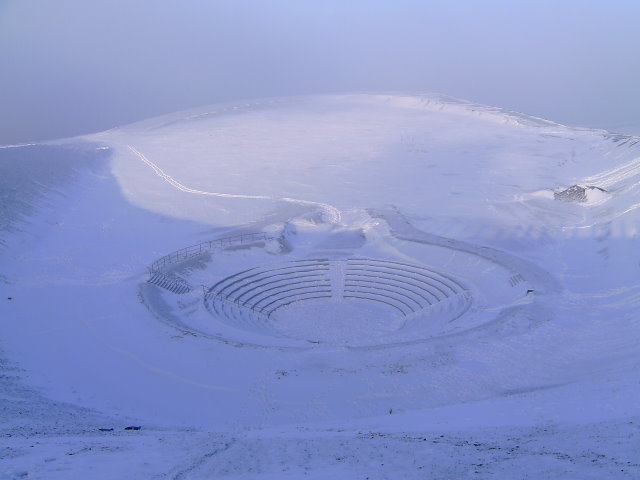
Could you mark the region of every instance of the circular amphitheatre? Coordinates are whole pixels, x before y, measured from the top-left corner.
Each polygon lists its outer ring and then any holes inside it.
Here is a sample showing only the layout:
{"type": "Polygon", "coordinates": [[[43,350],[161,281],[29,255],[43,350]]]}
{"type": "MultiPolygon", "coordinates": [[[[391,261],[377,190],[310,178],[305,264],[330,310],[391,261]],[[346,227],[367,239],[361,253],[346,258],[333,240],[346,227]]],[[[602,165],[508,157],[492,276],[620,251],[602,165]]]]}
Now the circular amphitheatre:
{"type": "Polygon", "coordinates": [[[204,296],[204,305],[211,315],[232,327],[257,333],[321,343],[351,344],[371,344],[388,343],[398,333],[422,328],[426,321],[448,322],[460,316],[469,308],[472,298],[468,289],[458,279],[419,265],[389,260],[358,257],[345,259],[312,258],[247,269],[228,276],[209,287],[204,296]]]}

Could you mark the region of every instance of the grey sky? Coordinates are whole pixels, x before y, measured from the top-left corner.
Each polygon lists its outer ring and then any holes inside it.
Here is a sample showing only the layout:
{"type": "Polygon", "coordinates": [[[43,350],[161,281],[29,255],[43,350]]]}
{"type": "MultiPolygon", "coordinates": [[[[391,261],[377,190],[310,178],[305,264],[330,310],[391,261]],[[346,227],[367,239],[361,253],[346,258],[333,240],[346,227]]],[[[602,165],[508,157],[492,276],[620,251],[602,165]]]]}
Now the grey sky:
{"type": "Polygon", "coordinates": [[[409,0],[183,0],[0,0],[0,143],[11,143],[88,133],[167,112],[222,101],[257,97],[329,92],[372,91],[437,92],[528,113],[571,125],[621,127],[640,124],[640,2],[636,0],[543,0],[531,1],[495,0],[423,1],[409,0]]]}

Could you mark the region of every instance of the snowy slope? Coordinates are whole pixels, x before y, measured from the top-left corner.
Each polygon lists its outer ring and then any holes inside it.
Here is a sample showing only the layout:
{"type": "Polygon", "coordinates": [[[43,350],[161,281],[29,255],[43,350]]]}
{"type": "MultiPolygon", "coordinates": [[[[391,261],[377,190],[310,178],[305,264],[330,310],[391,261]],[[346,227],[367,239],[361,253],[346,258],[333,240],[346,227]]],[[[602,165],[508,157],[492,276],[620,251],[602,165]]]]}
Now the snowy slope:
{"type": "Polygon", "coordinates": [[[0,147],[0,336],[4,371],[1,478],[227,478],[619,478],[636,478],[640,473],[639,406],[640,208],[640,138],[574,127],[436,95],[355,94],[277,99],[209,107],[153,119],[93,135],[46,144],[0,147]]]}

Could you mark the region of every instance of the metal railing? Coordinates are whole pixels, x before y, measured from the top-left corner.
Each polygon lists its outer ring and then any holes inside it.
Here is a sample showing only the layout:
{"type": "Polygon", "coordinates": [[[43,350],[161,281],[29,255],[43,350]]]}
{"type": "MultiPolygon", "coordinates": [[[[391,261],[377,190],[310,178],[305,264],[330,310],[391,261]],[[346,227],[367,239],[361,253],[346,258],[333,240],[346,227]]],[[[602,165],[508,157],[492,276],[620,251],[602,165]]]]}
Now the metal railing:
{"type": "Polygon", "coordinates": [[[263,240],[267,240],[273,238],[262,232],[257,233],[250,233],[227,237],[209,241],[202,242],[198,244],[186,247],[166,255],[153,262],[149,268],[150,273],[157,272],[168,266],[211,251],[238,245],[248,244],[263,240]]]}

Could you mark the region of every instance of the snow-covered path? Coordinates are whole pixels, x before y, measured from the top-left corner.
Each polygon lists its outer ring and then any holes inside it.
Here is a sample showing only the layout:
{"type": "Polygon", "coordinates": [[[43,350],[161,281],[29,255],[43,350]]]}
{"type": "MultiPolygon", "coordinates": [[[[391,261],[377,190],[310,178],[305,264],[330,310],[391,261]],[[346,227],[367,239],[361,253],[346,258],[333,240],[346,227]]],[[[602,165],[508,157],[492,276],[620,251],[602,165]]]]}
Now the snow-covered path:
{"type": "Polygon", "coordinates": [[[331,223],[339,223],[341,220],[341,212],[336,208],[328,204],[284,197],[285,198],[274,198],[266,196],[257,195],[235,194],[224,193],[199,190],[187,187],[174,179],[133,146],[127,145],[128,148],[142,161],[147,165],[160,177],[172,186],[183,192],[216,197],[227,198],[245,199],[268,200],[277,200],[305,206],[312,206],[320,210],[323,214],[324,221],[331,223]]]}

